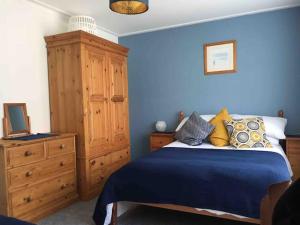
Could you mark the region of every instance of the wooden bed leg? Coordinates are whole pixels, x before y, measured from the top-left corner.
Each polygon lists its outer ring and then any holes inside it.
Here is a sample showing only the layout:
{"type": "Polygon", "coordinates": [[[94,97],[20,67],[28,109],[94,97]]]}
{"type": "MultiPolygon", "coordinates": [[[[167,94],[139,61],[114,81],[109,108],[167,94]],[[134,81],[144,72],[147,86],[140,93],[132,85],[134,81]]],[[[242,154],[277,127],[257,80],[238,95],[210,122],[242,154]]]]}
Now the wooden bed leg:
{"type": "Polygon", "coordinates": [[[272,225],[272,217],[274,208],[277,202],[281,196],[289,186],[290,184],[290,182],[284,182],[284,183],[273,185],[269,188],[268,193],[263,199],[261,203],[261,225],[272,225]]]}
{"type": "Polygon", "coordinates": [[[270,209],[271,207],[269,196],[268,195],[264,197],[261,204],[261,225],[271,225],[272,222],[271,215],[272,217],[272,213],[270,209]]]}
{"type": "Polygon", "coordinates": [[[110,225],[117,225],[117,203],[113,203],[113,204],[112,214],[111,221],[110,225]]]}

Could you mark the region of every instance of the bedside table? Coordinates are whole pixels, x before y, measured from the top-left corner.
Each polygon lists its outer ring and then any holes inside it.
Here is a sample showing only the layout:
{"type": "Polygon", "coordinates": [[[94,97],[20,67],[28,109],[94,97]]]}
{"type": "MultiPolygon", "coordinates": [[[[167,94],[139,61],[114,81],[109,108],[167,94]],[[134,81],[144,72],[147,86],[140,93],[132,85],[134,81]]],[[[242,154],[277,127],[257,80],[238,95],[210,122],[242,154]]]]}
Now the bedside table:
{"type": "Polygon", "coordinates": [[[300,178],[300,135],[288,135],[286,141],[286,153],[287,157],[290,162],[294,176],[293,175],[293,180],[300,178]]]}
{"type": "Polygon", "coordinates": [[[150,136],[150,150],[153,151],[157,150],[170,143],[174,141],[175,141],[175,133],[173,132],[153,132],[150,136]]]}

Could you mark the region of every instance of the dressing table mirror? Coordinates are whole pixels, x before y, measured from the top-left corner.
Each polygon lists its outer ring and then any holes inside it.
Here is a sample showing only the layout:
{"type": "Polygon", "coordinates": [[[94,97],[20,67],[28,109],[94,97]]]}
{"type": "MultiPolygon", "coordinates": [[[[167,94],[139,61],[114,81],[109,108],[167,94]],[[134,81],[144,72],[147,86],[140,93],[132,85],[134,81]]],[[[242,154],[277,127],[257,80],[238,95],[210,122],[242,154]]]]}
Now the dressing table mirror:
{"type": "Polygon", "coordinates": [[[29,118],[27,114],[26,104],[24,103],[4,103],[4,111],[3,126],[3,130],[4,138],[7,139],[17,137],[30,135],[30,123],[29,118]]]}

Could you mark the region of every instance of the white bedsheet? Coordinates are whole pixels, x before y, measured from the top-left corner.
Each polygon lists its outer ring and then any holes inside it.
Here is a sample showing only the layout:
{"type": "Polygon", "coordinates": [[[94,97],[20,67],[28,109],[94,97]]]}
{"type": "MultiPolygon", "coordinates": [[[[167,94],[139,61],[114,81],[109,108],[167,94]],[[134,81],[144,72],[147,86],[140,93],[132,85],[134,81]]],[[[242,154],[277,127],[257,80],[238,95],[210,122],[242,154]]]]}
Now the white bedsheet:
{"type": "MultiPolygon", "coordinates": [[[[206,149],[236,149],[230,146],[222,147],[217,147],[212,145],[208,143],[204,143],[198,146],[190,146],[181,142],[177,141],[175,141],[163,147],[172,147],[185,148],[206,149]]],[[[271,151],[279,154],[283,157],[285,161],[291,177],[293,176],[293,174],[290,163],[289,162],[284,151],[280,145],[274,145],[274,143],[272,148],[253,148],[250,150],[261,151],[271,151]]],[[[207,211],[211,213],[213,213],[220,216],[221,215],[225,215],[225,214],[234,216],[238,218],[248,218],[243,216],[226,212],[208,209],[195,208],[196,210],[201,211],[207,211]]],[[[112,211],[112,204],[108,204],[110,205],[107,205],[107,213],[104,225],[109,225],[111,221],[112,211]]],[[[244,150],[240,150],[238,151],[242,151],[244,150]]]]}

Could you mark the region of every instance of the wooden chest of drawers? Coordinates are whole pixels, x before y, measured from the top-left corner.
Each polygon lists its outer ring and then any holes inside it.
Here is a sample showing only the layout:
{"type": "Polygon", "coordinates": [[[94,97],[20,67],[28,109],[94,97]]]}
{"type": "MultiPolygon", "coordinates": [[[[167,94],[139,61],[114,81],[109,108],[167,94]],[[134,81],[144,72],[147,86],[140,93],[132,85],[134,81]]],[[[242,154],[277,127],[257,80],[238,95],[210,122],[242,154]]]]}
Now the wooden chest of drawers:
{"type": "Polygon", "coordinates": [[[61,208],[66,206],[78,198],[77,190],[76,169],[75,134],[64,134],[48,138],[26,141],[0,140],[0,214],[17,218],[28,221],[35,221],[61,208]]]}

